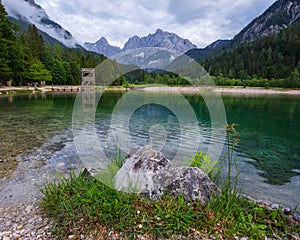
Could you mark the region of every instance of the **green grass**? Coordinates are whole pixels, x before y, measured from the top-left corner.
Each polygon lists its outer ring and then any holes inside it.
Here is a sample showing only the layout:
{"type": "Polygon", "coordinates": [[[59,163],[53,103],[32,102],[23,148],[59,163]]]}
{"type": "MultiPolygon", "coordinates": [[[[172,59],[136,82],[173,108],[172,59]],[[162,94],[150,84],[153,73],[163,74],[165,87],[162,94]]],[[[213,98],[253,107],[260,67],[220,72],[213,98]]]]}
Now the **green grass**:
{"type": "MultiPolygon", "coordinates": [[[[72,173],[68,179],[63,178],[58,182],[50,182],[41,188],[43,196],[40,202],[41,206],[45,211],[45,215],[54,221],[53,231],[56,237],[64,239],[71,235],[87,234],[91,231],[96,239],[108,239],[108,233],[112,230],[118,233],[122,233],[123,238],[136,239],[138,235],[146,236],[150,239],[170,239],[177,237],[176,239],[234,239],[244,237],[250,237],[250,239],[263,239],[267,237],[278,239],[286,238],[294,239],[300,236],[300,225],[295,223],[290,216],[286,216],[281,209],[272,210],[254,203],[238,194],[236,190],[237,175],[232,181],[231,177],[231,165],[237,166],[232,152],[238,141],[239,136],[235,129],[236,124],[226,125],[227,141],[227,150],[228,174],[221,188],[221,196],[213,196],[205,207],[198,202],[185,201],[183,196],[174,197],[165,196],[159,201],[150,200],[140,195],[120,192],[91,177],[87,177],[82,174],[76,175],[72,173]]],[[[217,161],[211,162],[209,157],[197,153],[191,163],[198,168],[205,164],[214,168],[217,161]]],[[[122,164],[123,159],[119,151],[112,164],[111,174],[115,174],[122,164]]]]}
{"type": "Polygon", "coordinates": [[[220,167],[217,166],[219,162],[218,160],[214,160],[214,161],[211,160],[209,155],[200,151],[199,153],[198,149],[192,157],[192,160],[187,160],[185,161],[187,165],[191,167],[195,167],[199,168],[203,170],[205,174],[207,174],[211,179],[216,180],[221,170],[220,167]]]}
{"type": "Polygon", "coordinates": [[[53,231],[58,238],[64,238],[69,235],[87,233],[92,230],[99,229],[113,229],[117,232],[122,232],[124,236],[133,239],[140,235],[149,236],[153,239],[162,238],[170,238],[175,235],[188,236],[198,232],[198,236],[207,237],[212,236],[229,238],[248,236],[254,239],[260,239],[265,236],[292,237],[293,233],[300,233],[300,226],[295,224],[279,210],[272,211],[258,205],[242,197],[223,191],[221,196],[213,198],[207,206],[203,206],[199,203],[185,201],[181,195],[177,198],[166,196],[161,201],[151,201],[141,196],[120,192],[108,187],[95,179],[86,177],[81,174],[77,176],[73,174],[67,179],[63,178],[58,182],[47,183],[42,189],[43,197],[40,202],[47,216],[55,222],[53,231]]]}

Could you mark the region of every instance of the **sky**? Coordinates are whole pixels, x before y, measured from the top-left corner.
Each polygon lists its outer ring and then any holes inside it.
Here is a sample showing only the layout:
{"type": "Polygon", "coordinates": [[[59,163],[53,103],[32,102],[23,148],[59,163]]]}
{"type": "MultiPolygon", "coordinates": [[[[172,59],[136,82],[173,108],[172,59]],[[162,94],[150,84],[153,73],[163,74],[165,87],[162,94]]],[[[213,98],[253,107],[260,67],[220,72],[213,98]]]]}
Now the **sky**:
{"type": "Polygon", "coordinates": [[[231,39],[252,20],[261,14],[276,1],[274,0],[128,0],[124,1],[118,0],[35,0],[35,2],[43,7],[50,18],[72,33],[72,34],[80,43],[89,42],[95,42],[102,37],[105,37],[111,45],[118,46],[122,48],[127,40],[134,35],[143,36],[153,33],[159,28],[169,32],[175,33],[181,37],[186,38],[199,47],[204,47],[218,39],[231,39]]]}

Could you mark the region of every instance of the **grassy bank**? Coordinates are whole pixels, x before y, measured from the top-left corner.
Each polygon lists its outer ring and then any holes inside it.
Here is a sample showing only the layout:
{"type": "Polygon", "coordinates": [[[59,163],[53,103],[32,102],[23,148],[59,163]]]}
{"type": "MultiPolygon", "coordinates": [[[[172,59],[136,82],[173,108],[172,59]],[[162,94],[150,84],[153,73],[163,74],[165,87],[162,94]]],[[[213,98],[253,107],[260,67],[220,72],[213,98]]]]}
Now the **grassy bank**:
{"type": "Polygon", "coordinates": [[[166,196],[161,201],[151,201],[141,196],[119,192],[110,188],[93,178],[82,175],[71,175],[69,179],[64,179],[59,183],[49,183],[42,190],[44,196],[40,203],[45,210],[45,214],[54,221],[53,231],[58,238],[67,238],[71,235],[78,236],[92,234],[95,239],[108,239],[110,234],[123,236],[122,238],[136,239],[139,235],[154,239],[182,239],[189,237],[188,239],[204,239],[216,237],[218,239],[232,239],[236,237],[251,237],[251,239],[261,239],[265,237],[275,237],[279,239],[286,237],[290,239],[299,237],[300,227],[288,216],[284,215],[281,209],[271,211],[248,200],[225,190],[219,197],[214,197],[207,206],[203,206],[199,203],[185,201],[182,197],[174,198],[166,196]]]}
{"type": "MultiPolygon", "coordinates": [[[[236,190],[237,176],[231,180],[231,167],[237,167],[233,152],[238,142],[239,136],[235,129],[236,124],[226,125],[227,139],[227,152],[228,174],[221,186],[221,196],[212,196],[209,203],[204,206],[197,202],[186,201],[183,196],[174,197],[165,195],[161,200],[155,201],[139,195],[126,193],[110,188],[94,178],[81,174],[76,177],[73,173],[69,179],[64,178],[58,183],[49,183],[41,189],[44,196],[41,201],[41,205],[45,210],[45,214],[55,222],[53,230],[58,238],[66,238],[71,235],[75,237],[84,234],[92,234],[93,239],[108,239],[113,236],[117,235],[123,238],[135,239],[142,235],[148,239],[238,239],[242,237],[249,237],[253,239],[262,239],[267,237],[280,239],[284,238],[295,239],[300,236],[300,224],[294,221],[292,215],[285,215],[283,209],[270,210],[265,206],[261,206],[241,196],[236,190]]],[[[208,155],[197,150],[196,154],[188,164],[192,167],[198,167],[204,170],[215,182],[219,179],[217,161],[211,161],[208,155]]],[[[121,167],[120,156],[113,161],[115,166],[121,167]]]]}

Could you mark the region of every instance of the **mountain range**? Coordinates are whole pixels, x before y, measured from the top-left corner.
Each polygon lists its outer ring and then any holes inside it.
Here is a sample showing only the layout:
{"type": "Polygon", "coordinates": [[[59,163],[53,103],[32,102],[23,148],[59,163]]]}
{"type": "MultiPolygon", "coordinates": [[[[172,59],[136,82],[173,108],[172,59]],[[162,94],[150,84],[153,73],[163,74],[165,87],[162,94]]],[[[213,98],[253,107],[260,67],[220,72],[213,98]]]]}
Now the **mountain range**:
{"type": "Polygon", "coordinates": [[[101,37],[97,42],[93,43],[85,42],[84,46],[87,50],[94,51],[101,54],[108,56],[106,57],[111,57],[122,52],[139,48],[147,48],[151,47],[162,48],[171,50],[175,51],[179,53],[183,53],[189,50],[198,47],[192,43],[188,39],[184,39],[173,33],[168,32],[161,29],[157,29],[155,33],[147,35],[149,36],[140,37],[136,35],[128,39],[123,48],[121,50],[119,47],[111,46],[105,38],[101,37]]]}
{"type": "MultiPolygon", "coordinates": [[[[116,55],[120,55],[121,62],[127,62],[144,67],[151,63],[151,67],[157,67],[156,63],[159,62],[159,57],[164,57],[163,63],[173,60],[178,55],[171,53],[162,52],[158,53],[143,51],[128,54],[127,52],[139,48],[157,47],[167,49],[181,54],[185,53],[196,60],[202,60],[216,56],[225,51],[233,49],[241,45],[256,41],[261,38],[274,35],[298,23],[300,18],[300,0],[278,0],[261,15],[251,22],[231,40],[218,40],[209,45],[205,48],[199,49],[187,39],[184,39],[173,33],[157,29],[156,32],[143,37],[135,36],[129,38],[122,49],[109,44],[105,37],[101,37],[97,42],[93,43],[86,42],[84,46],[87,50],[103,54],[109,57],[116,55]]],[[[65,29],[57,23],[50,19],[44,9],[32,0],[1,0],[6,9],[11,19],[24,28],[29,24],[35,24],[46,42],[53,44],[58,42],[67,47],[79,47],[77,40],[65,29]]]]}

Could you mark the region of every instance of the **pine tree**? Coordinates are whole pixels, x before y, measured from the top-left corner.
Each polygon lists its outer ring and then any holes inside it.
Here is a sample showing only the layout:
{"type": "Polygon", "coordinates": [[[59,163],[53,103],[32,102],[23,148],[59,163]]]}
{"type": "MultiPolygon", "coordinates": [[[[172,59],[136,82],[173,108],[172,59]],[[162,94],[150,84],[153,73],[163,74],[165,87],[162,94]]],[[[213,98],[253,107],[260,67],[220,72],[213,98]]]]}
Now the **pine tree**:
{"type": "Polygon", "coordinates": [[[23,35],[25,45],[26,45],[28,49],[28,53],[27,54],[31,56],[32,59],[36,58],[40,60],[42,60],[45,49],[44,41],[43,40],[41,36],[42,35],[39,35],[38,31],[35,25],[30,25],[27,30],[23,35]]]}
{"type": "Polygon", "coordinates": [[[6,11],[5,10],[4,6],[0,3],[0,81],[1,83],[5,83],[5,81],[11,80],[13,73],[11,68],[11,64],[10,60],[12,51],[12,47],[14,42],[16,39],[15,34],[14,36],[14,31],[16,28],[14,24],[8,20],[6,11]]]}
{"type": "Polygon", "coordinates": [[[40,60],[36,59],[31,63],[31,64],[28,71],[27,77],[29,81],[36,82],[45,81],[48,83],[50,83],[52,81],[52,77],[50,71],[47,70],[40,60]]]}

